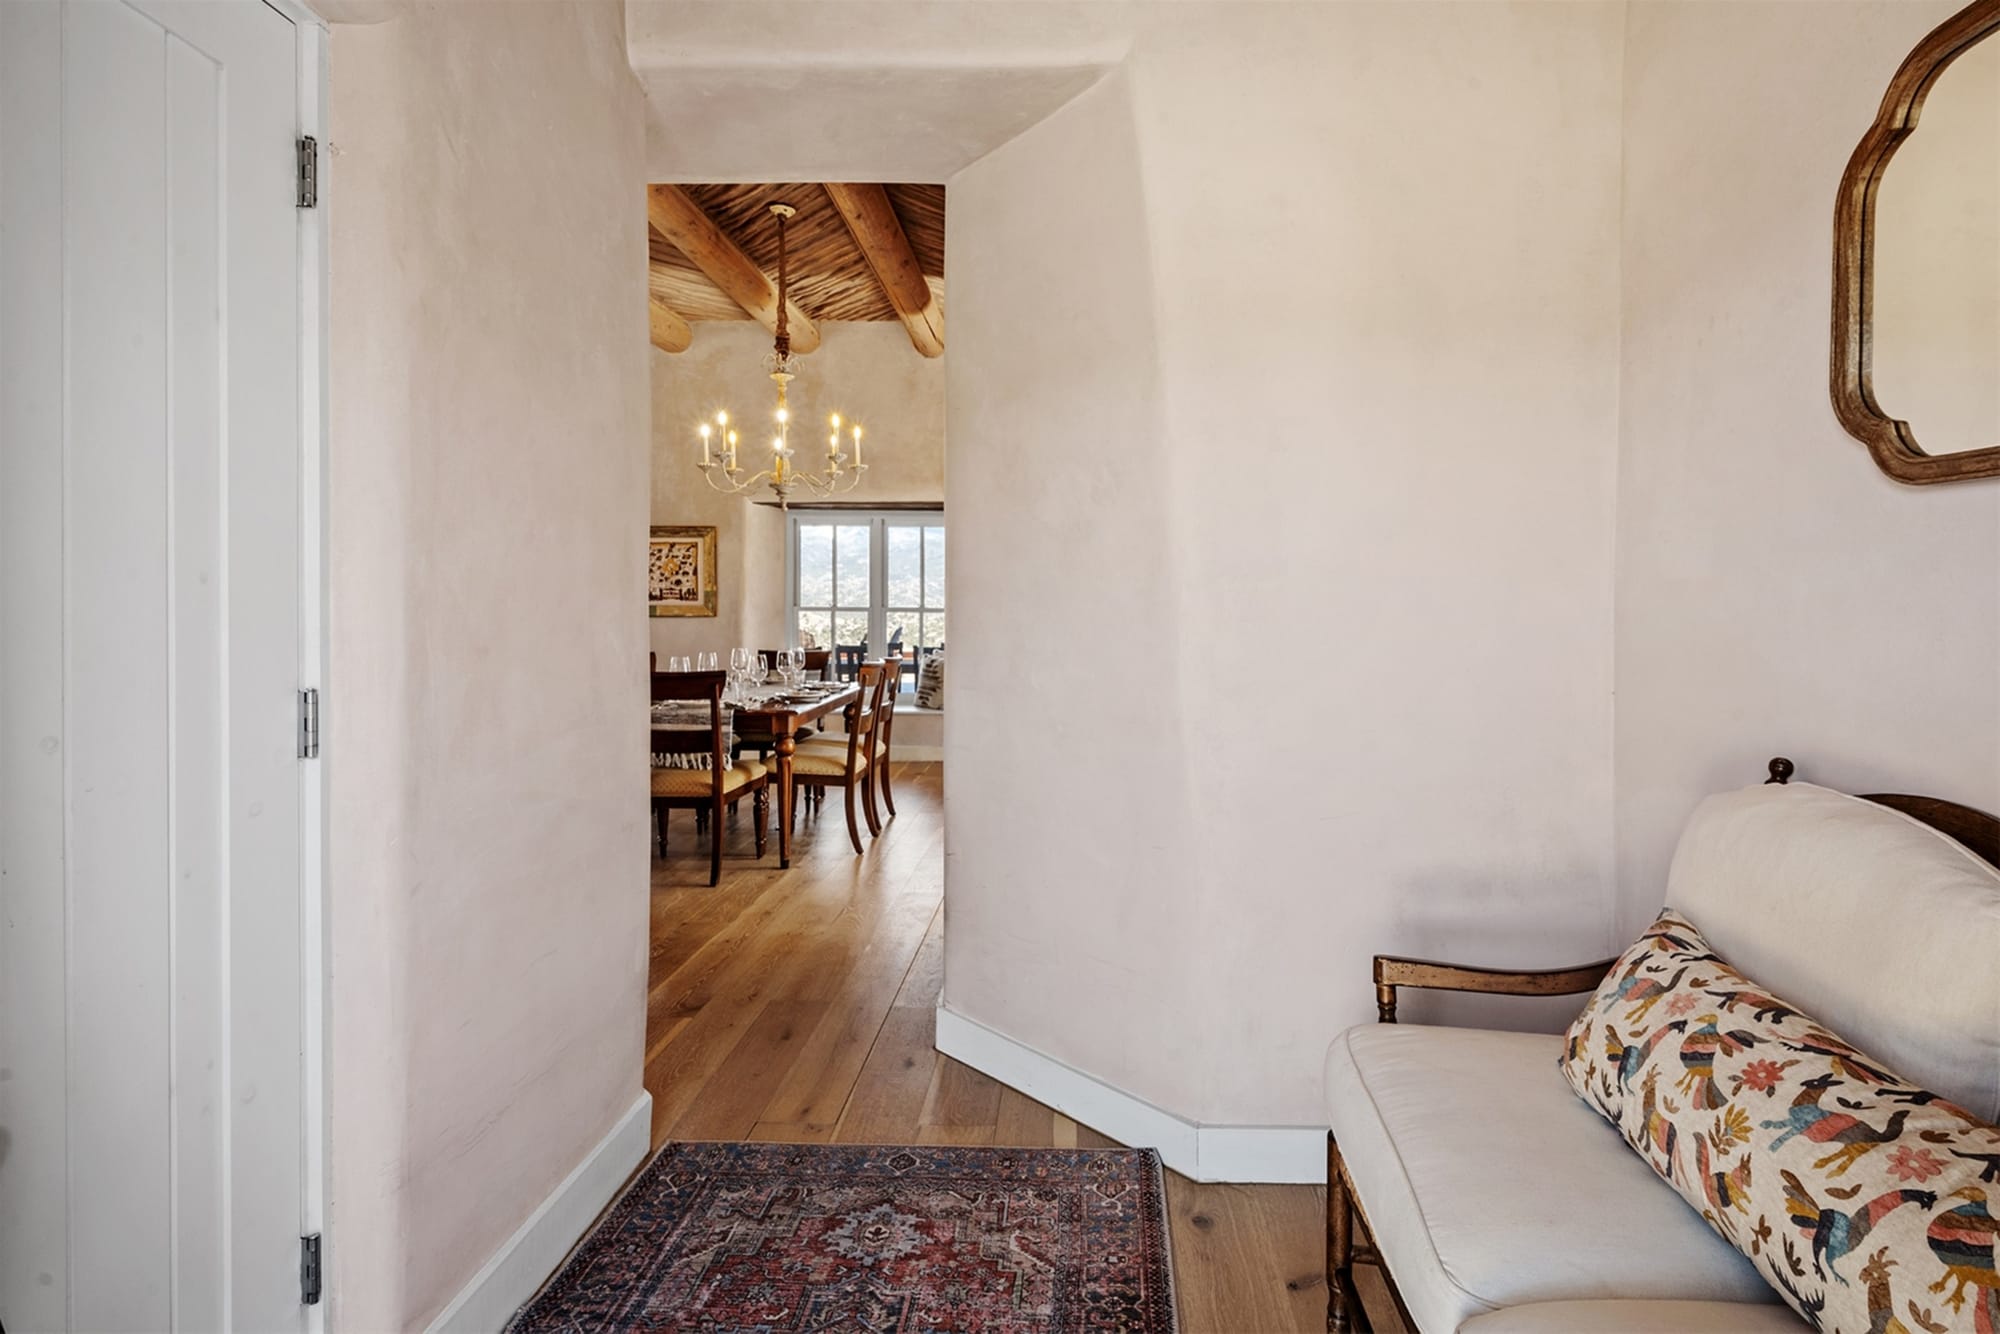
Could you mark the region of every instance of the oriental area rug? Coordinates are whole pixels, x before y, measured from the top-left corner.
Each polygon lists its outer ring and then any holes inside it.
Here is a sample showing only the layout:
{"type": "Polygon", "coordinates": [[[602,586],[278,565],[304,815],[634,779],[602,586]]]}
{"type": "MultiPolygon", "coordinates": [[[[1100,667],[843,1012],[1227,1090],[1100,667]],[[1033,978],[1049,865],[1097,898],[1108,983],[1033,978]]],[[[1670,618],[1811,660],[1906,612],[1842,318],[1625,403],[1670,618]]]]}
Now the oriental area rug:
{"type": "Polygon", "coordinates": [[[805,1332],[1033,1334],[1097,1331],[1170,1334],[1177,1329],[1161,1165],[1152,1150],[1106,1150],[674,1143],[661,1150],[551,1282],[512,1319],[512,1334],[597,1334],[601,1331],[805,1332]]]}

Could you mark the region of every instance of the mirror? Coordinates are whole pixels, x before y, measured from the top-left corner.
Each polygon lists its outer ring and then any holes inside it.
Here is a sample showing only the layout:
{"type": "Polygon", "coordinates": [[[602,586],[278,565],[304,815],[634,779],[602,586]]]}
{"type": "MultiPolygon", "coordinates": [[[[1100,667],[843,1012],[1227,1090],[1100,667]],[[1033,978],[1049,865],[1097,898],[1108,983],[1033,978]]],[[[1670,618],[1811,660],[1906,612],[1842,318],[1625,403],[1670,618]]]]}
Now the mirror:
{"type": "Polygon", "coordinates": [[[1912,424],[1930,454],[1948,454],[2000,445],[2000,44],[2000,40],[1979,43],[1954,62],[1925,98],[1919,131],[1911,135],[1887,166],[1878,187],[1875,214],[1871,382],[1877,402],[1889,413],[1912,424]]]}
{"type": "Polygon", "coordinates": [[[2000,475],[2000,41],[1985,40],[2000,24],[2000,0],[1979,0],[1930,33],[1899,69],[1875,123],[1853,155],[1836,208],[1833,399],[1844,426],[1866,444],[1886,474],[1916,484],[2000,475]]]}

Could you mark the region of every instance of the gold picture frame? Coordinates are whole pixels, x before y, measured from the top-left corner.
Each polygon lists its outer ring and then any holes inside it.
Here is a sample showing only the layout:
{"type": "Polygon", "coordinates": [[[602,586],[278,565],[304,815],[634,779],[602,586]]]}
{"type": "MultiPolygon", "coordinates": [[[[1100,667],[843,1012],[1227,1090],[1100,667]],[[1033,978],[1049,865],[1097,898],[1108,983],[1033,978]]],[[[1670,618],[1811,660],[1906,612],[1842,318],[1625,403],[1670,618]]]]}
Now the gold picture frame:
{"type": "Polygon", "coordinates": [[[715,617],[717,613],[717,588],[716,565],[717,530],[716,526],[657,526],[652,526],[649,550],[649,616],[654,617],[715,617]]]}

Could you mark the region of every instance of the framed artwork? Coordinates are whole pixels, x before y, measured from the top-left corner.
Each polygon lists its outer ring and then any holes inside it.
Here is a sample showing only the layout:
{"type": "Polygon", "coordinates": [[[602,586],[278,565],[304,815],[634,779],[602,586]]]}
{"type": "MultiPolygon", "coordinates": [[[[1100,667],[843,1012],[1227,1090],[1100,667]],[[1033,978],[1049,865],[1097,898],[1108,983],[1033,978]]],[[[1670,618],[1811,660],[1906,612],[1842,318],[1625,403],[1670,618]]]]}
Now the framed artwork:
{"type": "Polygon", "coordinates": [[[653,617],[713,617],[717,615],[716,556],[717,530],[715,526],[652,526],[649,556],[649,614],[653,617]]]}

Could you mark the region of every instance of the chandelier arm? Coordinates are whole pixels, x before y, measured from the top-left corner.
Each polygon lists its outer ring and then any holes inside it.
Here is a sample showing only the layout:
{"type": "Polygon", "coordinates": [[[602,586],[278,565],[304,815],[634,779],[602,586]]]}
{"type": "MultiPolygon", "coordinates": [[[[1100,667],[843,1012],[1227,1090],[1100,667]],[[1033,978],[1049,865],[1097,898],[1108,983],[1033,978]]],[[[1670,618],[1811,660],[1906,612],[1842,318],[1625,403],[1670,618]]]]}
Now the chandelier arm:
{"type": "Polygon", "coordinates": [[[723,483],[717,483],[712,469],[703,469],[703,474],[711,489],[723,494],[740,495],[755,489],[766,482],[772,475],[770,471],[766,470],[744,478],[731,479],[726,476],[723,483]]]}

